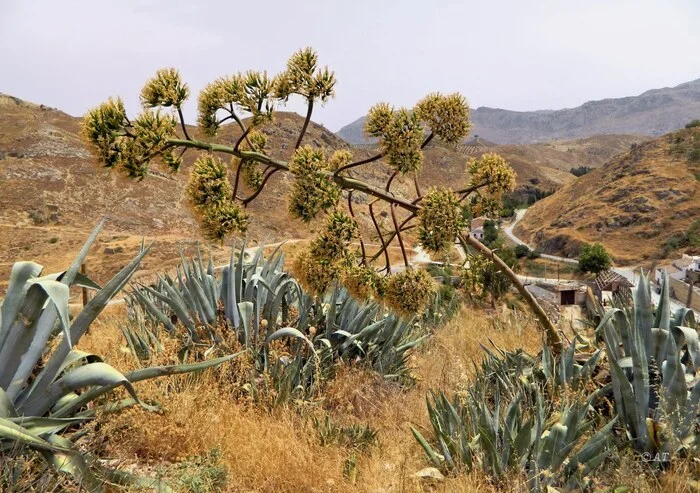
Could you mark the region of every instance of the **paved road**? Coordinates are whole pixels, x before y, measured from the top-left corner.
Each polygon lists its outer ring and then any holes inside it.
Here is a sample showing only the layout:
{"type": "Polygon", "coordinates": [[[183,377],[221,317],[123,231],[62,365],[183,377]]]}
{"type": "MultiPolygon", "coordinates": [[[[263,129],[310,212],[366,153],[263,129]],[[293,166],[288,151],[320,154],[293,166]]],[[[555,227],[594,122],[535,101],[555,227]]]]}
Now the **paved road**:
{"type": "MultiPolygon", "coordinates": [[[[516,219],[510,224],[503,229],[505,235],[511,240],[517,244],[527,246],[531,250],[536,250],[534,248],[515,236],[513,230],[517,224],[524,216],[528,209],[520,209],[516,211],[516,219]]],[[[578,260],[547,254],[541,254],[542,258],[548,259],[571,264],[578,265],[578,260]]]]}

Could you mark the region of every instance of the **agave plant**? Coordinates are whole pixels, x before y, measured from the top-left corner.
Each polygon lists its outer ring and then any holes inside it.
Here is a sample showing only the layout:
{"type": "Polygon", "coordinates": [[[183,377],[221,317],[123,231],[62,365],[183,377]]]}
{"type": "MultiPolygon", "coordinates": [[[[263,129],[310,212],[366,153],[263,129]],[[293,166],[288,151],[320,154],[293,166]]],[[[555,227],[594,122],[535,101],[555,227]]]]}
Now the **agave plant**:
{"type": "Polygon", "coordinates": [[[79,268],[103,225],[104,220],[95,229],[71,266],[65,272],[41,276],[42,266],[32,262],[18,262],[13,266],[7,291],[0,307],[0,446],[3,452],[25,447],[38,451],[58,470],[71,475],[91,491],[101,490],[101,482],[93,473],[98,470],[113,480],[128,481],[130,476],[122,473],[108,472],[75,449],[67,429],[74,429],[93,417],[98,410],[115,411],[127,406],[137,404],[149,409],[155,409],[140,401],[132,384],[148,378],[197,370],[220,364],[237,356],[233,355],[197,364],[141,369],[125,375],[103,362],[99,356],[83,352],[74,347],[113,296],[123,288],[150,248],[145,248],[102,288],[79,273],[79,268]],[[76,317],[70,320],[68,306],[70,287],[78,285],[97,290],[95,295],[76,317]],[[117,387],[124,387],[131,397],[116,403],[106,401],[102,398],[117,387]],[[57,336],[61,340],[52,343],[57,336]]]}
{"type": "Polygon", "coordinates": [[[667,277],[664,272],[660,301],[655,314],[651,300],[649,281],[643,273],[633,299],[633,307],[617,306],[606,313],[597,330],[603,334],[611,373],[616,408],[634,449],[640,453],[662,454],[667,455],[698,449],[698,417],[700,410],[700,385],[697,373],[700,353],[700,345],[693,311],[683,308],[679,309],[672,318],[669,306],[669,289],[667,277]]]}
{"type": "Polygon", "coordinates": [[[241,345],[253,355],[254,370],[247,386],[255,399],[274,395],[273,406],[293,400],[307,400],[317,395],[320,383],[333,376],[336,363],[341,360],[366,365],[388,378],[405,381],[411,377],[407,362],[409,351],[428,337],[420,326],[390,314],[376,303],[360,302],[351,297],[345,289],[336,285],[322,298],[305,293],[295,279],[284,271],[284,257],[279,248],[268,258],[264,259],[262,246],[249,254],[244,242],[241,250],[232,249],[229,264],[223,268],[218,281],[211,259],[205,269],[201,253],[188,264],[183,258],[175,280],[161,274],[155,287],[135,286],[133,294],[129,298],[131,321],[122,329],[128,344],[139,358],[146,360],[159,345],[159,330],[176,333],[178,320],[184,328],[185,343],[218,345],[219,334],[227,330],[233,330],[241,345]],[[201,332],[201,326],[210,334],[207,340],[194,338],[201,332]],[[272,341],[282,341],[283,349],[276,343],[277,352],[270,353],[272,341]],[[218,307],[214,314],[208,307],[218,307]]]}
{"type": "Polygon", "coordinates": [[[608,437],[615,421],[612,421],[592,435],[588,436],[595,423],[589,419],[590,399],[579,399],[569,403],[563,401],[555,410],[546,404],[539,386],[532,384],[518,391],[512,398],[502,396],[497,389],[491,399],[482,392],[471,390],[466,398],[455,397],[452,401],[442,392],[430,394],[427,405],[436,447],[432,446],[414,427],[412,432],[434,466],[449,472],[479,468],[497,480],[510,471],[525,471],[531,491],[539,491],[547,486],[564,486],[570,489],[583,489],[587,484],[587,476],[599,466],[612,450],[608,437]]]}
{"type": "Polygon", "coordinates": [[[153,327],[161,324],[169,333],[175,333],[178,320],[185,328],[188,339],[195,344],[219,343],[216,329],[227,324],[237,333],[240,344],[249,349],[264,341],[266,335],[261,331],[279,327],[287,322],[289,306],[301,298],[299,284],[281,269],[285,257],[279,248],[265,261],[262,246],[257,249],[251,261],[244,261],[248,255],[245,240],[240,251],[233,247],[229,264],[222,269],[221,281],[217,282],[214,264],[210,255],[206,268],[200,250],[195,258],[188,263],[181,254],[182,263],[176,269],[176,280],[165,274],[158,274],[158,281],[155,286],[134,285],[128,301],[132,307],[131,313],[138,331],[125,330],[125,336],[136,353],[147,353],[148,341],[157,340],[153,327]],[[200,334],[201,327],[208,336],[205,341],[200,334]]]}

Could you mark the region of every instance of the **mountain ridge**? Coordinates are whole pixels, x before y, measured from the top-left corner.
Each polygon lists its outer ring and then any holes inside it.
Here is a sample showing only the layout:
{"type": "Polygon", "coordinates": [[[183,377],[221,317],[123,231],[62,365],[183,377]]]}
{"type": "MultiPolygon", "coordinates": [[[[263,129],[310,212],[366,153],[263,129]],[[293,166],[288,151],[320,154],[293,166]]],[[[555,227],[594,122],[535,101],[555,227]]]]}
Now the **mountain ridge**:
{"type": "MultiPolygon", "coordinates": [[[[647,136],[659,136],[681,128],[689,121],[700,116],[700,78],[671,87],[650,89],[638,95],[588,101],[571,108],[518,111],[482,106],[470,111],[473,125],[471,134],[503,145],[535,143],[559,139],[574,139],[609,134],[635,134],[647,136]]],[[[361,144],[369,142],[363,133],[364,116],[339,129],[336,134],[351,144],[361,144]]]]}

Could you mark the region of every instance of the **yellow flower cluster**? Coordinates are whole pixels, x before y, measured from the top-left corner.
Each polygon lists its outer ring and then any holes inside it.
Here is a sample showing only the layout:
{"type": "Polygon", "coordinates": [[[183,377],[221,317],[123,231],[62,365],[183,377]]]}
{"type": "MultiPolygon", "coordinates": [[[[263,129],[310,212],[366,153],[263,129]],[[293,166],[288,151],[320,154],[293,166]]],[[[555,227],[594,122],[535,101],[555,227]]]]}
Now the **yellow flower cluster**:
{"type": "Polygon", "coordinates": [[[333,181],[331,177],[322,172],[331,170],[331,163],[327,160],[324,151],[307,145],[296,150],[289,164],[289,171],[295,175],[295,179],[290,196],[289,207],[290,214],[301,219],[305,222],[309,222],[317,216],[319,212],[328,210],[336,205],[340,197],[341,190],[333,181]]]}

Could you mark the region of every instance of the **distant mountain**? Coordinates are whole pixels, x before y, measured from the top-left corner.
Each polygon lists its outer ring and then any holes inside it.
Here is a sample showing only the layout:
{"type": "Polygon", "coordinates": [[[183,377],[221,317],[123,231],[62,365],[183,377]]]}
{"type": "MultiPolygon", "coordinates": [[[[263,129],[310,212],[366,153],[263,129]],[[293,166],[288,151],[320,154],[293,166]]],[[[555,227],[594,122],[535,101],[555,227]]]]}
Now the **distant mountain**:
{"type": "MultiPolygon", "coordinates": [[[[603,134],[633,134],[657,136],[682,128],[688,121],[700,117],[700,78],[674,87],[650,90],[638,96],[606,99],[587,102],[578,107],[558,110],[544,110],[520,112],[486,107],[480,107],[472,111],[471,117],[474,124],[471,134],[501,144],[517,144],[549,141],[555,139],[571,139],[603,134]]],[[[351,144],[360,144],[368,142],[363,133],[364,116],[339,130],[336,134],[351,144]]]]}

